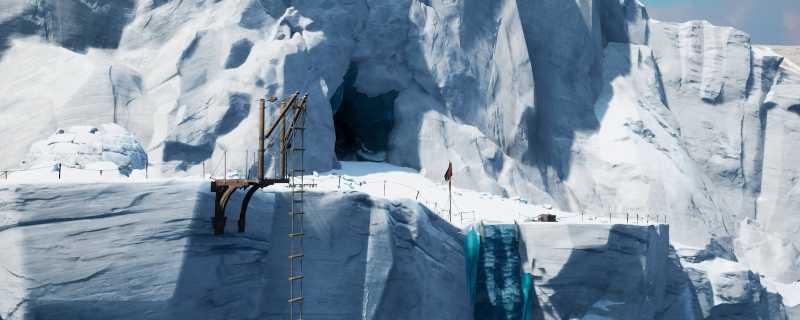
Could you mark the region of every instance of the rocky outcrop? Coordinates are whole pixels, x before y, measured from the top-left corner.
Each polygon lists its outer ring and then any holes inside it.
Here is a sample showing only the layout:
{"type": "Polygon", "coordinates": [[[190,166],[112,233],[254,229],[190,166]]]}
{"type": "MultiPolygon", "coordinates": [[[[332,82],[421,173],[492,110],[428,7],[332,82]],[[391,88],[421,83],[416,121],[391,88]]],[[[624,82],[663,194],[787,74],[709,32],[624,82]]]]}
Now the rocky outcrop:
{"type": "Polygon", "coordinates": [[[747,269],[742,264],[725,259],[705,256],[704,252],[685,249],[680,249],[679,254],[680,261],[683,265],[696,295],[695,300],[702,314],[702,319],[788,319],[781,296],[768,291],[761,283],[760,275],[747,269]]]}

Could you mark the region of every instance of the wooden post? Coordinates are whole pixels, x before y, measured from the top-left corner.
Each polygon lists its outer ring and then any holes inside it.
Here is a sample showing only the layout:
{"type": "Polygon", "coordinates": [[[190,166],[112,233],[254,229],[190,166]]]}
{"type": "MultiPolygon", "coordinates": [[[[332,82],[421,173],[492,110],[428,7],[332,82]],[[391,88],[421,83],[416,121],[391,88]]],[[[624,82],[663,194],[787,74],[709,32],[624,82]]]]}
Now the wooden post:
{"type": "Polygon", "coordinates": [[[418,189],[415,197],[415,200],[418,200],[419,198],[420,192],[418,189]]]}
{"type": "Polygon", "coordinates": [[[224,181],[227,181],[227,151],[224,151],[224,170],[223,174],[224,178],[224,181]]]}
{"type": "Polygon", "coordinates": [[[148,179],[149,175],[148,171],[149,163],[149,159],[146,159],[145,174],[146,174],[145,178],[148,179]]]}
{"type": "Polygon", "coordinates": [[[341,177],[342,179],[341,175],[338,175],[338,189],[341,190],[341,177]]]}
{"type": "Polygon", "coordinates": [[[286,119],[285,117],[280,120],[282,124],[281,125],[281,129],[279,138],[280,142],[279,150],[280,154],[280,174],[281,174],[280,178],[282,179],[287,177],[286,166],[287,166],[286,151],[286,143],[285,139],[286,131],[286,119]]]}
{"type": "Polygon", "coordinates": [[[259,119],[259,136],[258,140],[257,163],[257,178],[260,183],[264,178],[264,157],[265,149],[264,151],[265,119],[265,100],[260,98],[259,119]]]}
{"type": "Polygon", "coordinates": [[[61,177],[62,167],[61,163],[58,163],[58,178],[60,181],[61,177]]]}

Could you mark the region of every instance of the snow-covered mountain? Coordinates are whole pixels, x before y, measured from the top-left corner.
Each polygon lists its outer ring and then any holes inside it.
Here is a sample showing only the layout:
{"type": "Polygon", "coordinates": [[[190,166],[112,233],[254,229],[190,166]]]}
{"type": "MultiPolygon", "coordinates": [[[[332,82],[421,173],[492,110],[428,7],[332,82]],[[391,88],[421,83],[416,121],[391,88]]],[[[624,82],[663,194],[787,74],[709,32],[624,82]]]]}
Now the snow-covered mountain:
{"type": "Polygon", "coordinates": [[[151,168],[166,176],[196,175],[224,162],[245,164],[255,148],[258,98],[300,91],[309,93],[309,107],[306,166],[323,172],[338,167],[337,160],[370,159],[412,168],[437,181],[452,160],[457,187],[524,198],[564,210],[602,216],[605,212],[633,208],[668,217],[672,242],[712,251],[785,285],[800,280],[800,112],[800,66],[783,57],[797,51],[753,45],[745,32],[700,21],[674,23],[651,20],[642,4],[631,0],[502,0],[492,1],[460,0],[349,1],[333,0],[121,0],[115,1],[7,0],[0,2],[0,137],[0,169],[30,168],[45,140],[66,127],[116,124],[130,131],[145,148],[151,168]]]}

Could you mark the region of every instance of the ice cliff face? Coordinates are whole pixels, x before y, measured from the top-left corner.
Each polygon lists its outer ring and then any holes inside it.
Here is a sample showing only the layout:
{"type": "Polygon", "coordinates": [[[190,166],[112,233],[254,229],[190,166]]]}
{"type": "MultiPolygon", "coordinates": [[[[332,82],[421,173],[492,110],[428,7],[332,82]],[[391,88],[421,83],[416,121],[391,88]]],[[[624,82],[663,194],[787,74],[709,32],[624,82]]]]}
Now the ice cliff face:
{"type": "MultiPolygon", "coordinates": [[[[237,233],[233,223],[225,236],[212,236],[209,215],[213,198],[205,182],[164,181],[148,183],[21,185],[0,186],[0,242],[4,255],[0,265],[0,316],[4,319],[144,319],[186,318],[201,319],[232,318],[283,319],[287,318],[287,244],[289,194],[258,192],[250,204],[247,233],[237,233]]],[[[309,194],[306,201],[304,278],[305,316],[324,319],[473,319],[473,310],[468,291],[462,233],[414,201],[384,201],[363,194],[309,194]]],[[[670,255],[667,226],[572,225],[546,223],[520,225],[518,239],[508,246],[497,246],[502,256],[516,256],[499,274],[532,273],[531,312],[533,319],[570,319],[583,316],[617,319],[701,319],[694,292],[688,289],[688,277],[670,255]]],[[[756,287],[724,289],[720,284],[712,292],[731,301],[747,302],[760,292],[756,287]]],[[[229,211],[237,212],[241,194],[236,193],[229,211]]],[[[504,296],[488,285],[482,289],[504,296]]],[[[504,283],[507,279],[500,276],[492,283],[504,283]]]]}
{"type": "MultiPolygon", "coordinates": [[[[162,182],[156,183],[51,185],[23,187],[0,187],[0,200],[9,205],[0,208],[0,249],[4,254],[0,276],[0,316],[4,319],[205,319],[228,318],[283,319],[287,318],[286,298],[288,291],[287,241],[289,195],[259,192],[251,203],[247,233],[238,234],[234,228],[224,237],[211,236],[208,215],[214,195],[206,190],[208,184],[199,182],[162,182]]],[[[440,319],[468,319],[470,310],[462,249],[462,237],[458,230],[412,201],[406,203],[377,201],[363,195],[308,195],[305,246],[305,316],[323,319],[418,319],[430,316],[440,319]]],[[[240,203],[241,195],[237,194],[232,203],[240,203]]]]}
{"type": "Polygon", "coordinates": [[[670,23],[651,20],[638,1],[598,0],[405,1],[259,0],[237,1],[29,1],[15,0],[0,3],[0,89],[0,135],[4,136],[0,166],[16,166],[34,141],[42,140],[60,127],[116,122],[136,134],[145,145],[149,157],[167,173],[199,172],[200,162],[220,163],[225,152],[232,163],[240,163],[256,137],[256,98],[299,90],[309,93],[310,104],[307,166],[321,170],[336,167],[337,150],[357,150],[362,157],[417,168],[436,179],[453,160],[457,186],[518,195],[570,210],[600,212],[609,208],[644,208],[653,213],[668,214],[674,241],[702,247],[716,238],[726,252],[764,274],[789,282],[797,280],[800,179],[800,68],[768,48],[753,46],[745,32],[701,22],[670,23]],[[756,257],[779,249],[780,263],[761,264],[756,257]],[[736,241],[762,231],[775,239],[767,242],[736,241]],[[363,124],[392,124],[378,132],[363,124]]]}

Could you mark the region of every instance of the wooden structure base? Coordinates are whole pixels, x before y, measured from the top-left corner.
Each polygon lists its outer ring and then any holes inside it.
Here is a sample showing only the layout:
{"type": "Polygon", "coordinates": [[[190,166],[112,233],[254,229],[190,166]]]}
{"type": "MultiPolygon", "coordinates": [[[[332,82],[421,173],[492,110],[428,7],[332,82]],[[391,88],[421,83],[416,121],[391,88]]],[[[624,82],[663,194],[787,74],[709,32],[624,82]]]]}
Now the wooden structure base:
{"type": "Polygon", "coordinates": [[[246,190],[246,192],[241,206],[238,223],[238,232],[244,232],[246,227],[246,213],[250,199],[257,190],[274,184],[289,183],[289,179],[264,179],[260,181],[255,179],[224,179],[222,180],[215,180],[211,182],[211,191],[215,193],[215,205],[214,216],[212,219],[213,231],[215,235],[223,234],[225,229],[226,221],[225,210],[231,197],[236,190],[241,188],[246,190]]]}

